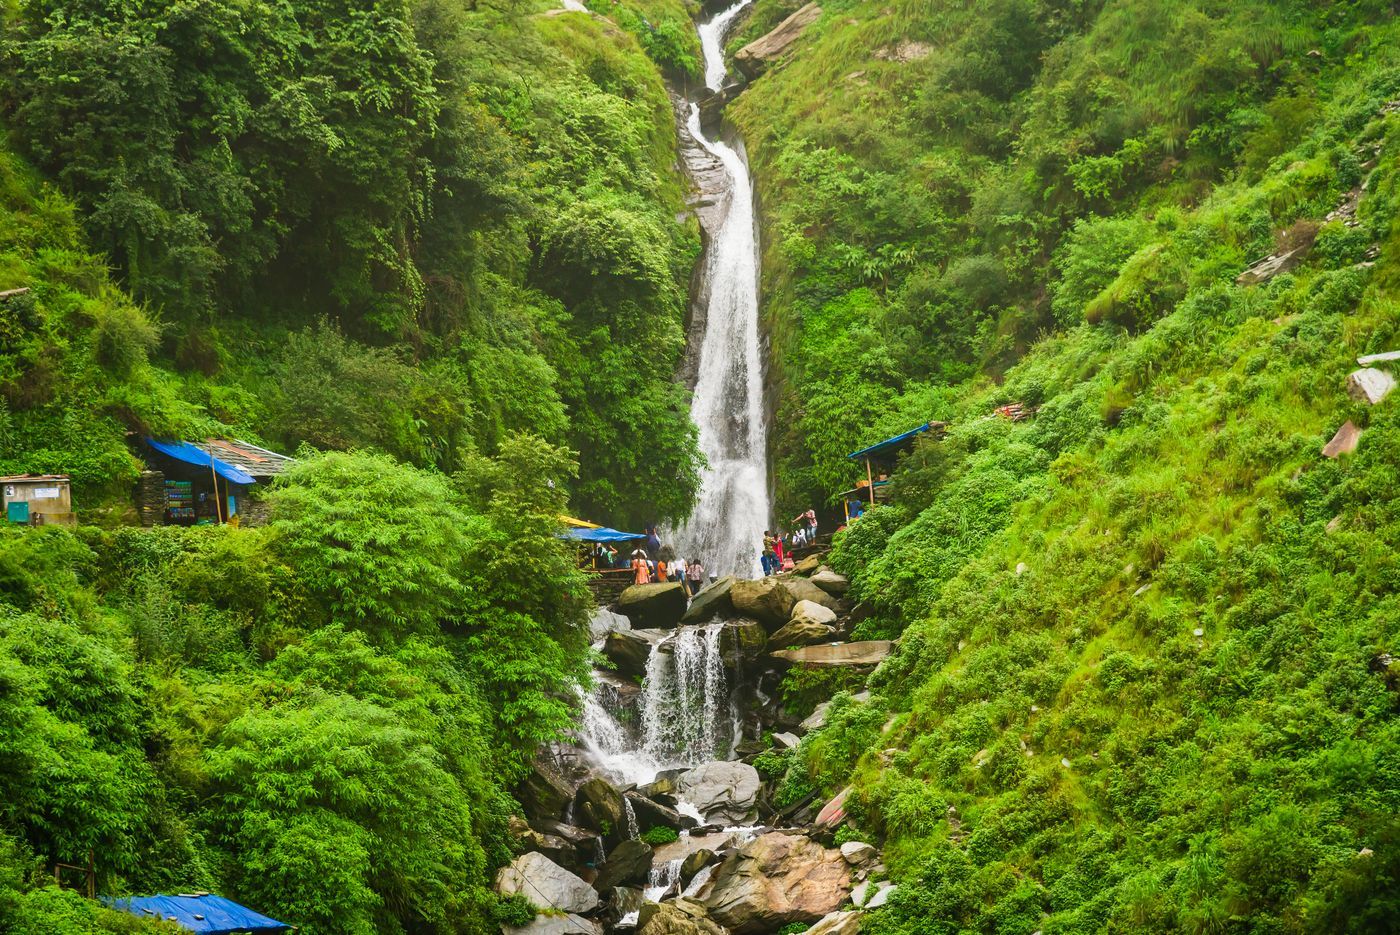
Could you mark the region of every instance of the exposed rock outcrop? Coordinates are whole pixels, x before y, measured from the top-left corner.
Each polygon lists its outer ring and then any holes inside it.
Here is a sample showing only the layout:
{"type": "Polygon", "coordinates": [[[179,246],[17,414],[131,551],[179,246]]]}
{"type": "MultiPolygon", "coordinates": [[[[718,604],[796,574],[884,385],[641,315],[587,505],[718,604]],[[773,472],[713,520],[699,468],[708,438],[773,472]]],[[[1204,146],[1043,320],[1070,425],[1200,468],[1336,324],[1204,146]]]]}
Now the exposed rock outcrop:
{"type": "Polygon", "coordinates": [[[807,601],[797,603],[792,619],[772,635],[768,642],[775,647],[803,647],[817,643],[830,642],[837,631],[829,624],[837,619],[835,613],[825,608],[807,601]]]}
{"type": "Polygon", "coordinates": [[[828,567],[823,566],[811,576],[810,581],[828,593],[837,596],[845,594],[849,588],[849,581],[846,576],[839,574],[828,567]]]}
{"type": "Polygon", "coordinates": [[[561,817],[566,806],[573,798],[574,790],[558,770],[546,761],[538,758],[532,762],[530,770],[517,789],[517,797],[527,816],[533,819],[556,820],[561,817]]]}
{"type": "Polygon", "coordinates": [[[798,576],[785,576],[782,580],[796,602],[812,602],[834,611],[838,608],[838,598],[819,587],[811,579],[798,576]]]}
{"type": "Polygon", "coordinates": [[[810,24],[820,17],[822,10],[817,3],[809,3],[786,18],[767,34],[743,47],[734,55],[734,64],[750,79],[757,77],[767,66],[784,55],[810,24]]]}
{"type": "Polygon", "coordinates": [[[677,780],[677,796],[695,806],[708,819],[738,823],[749,817],[754,810],[762,781],[756,769],[745,763],[733,761],[715,761],[703,764],[685,772],[677,780]]]}
{"type": "Polygon", "coordinates": [[[1360,428],[1351,421],[1347,420],[1338,430],[1332,439],[1322,450],[1322,454],[1326,457],[1335,459],[1341,455],[1350,453],[1356,450],[1362,433],[1360,428]]]}
{"type": "Polygon", "coordinates": [[[784,580],[771,576],[757,579],[736,581],[731,588],[731,599],[737,611],[755,618],[771,629],[777,629],[788,621],[797,599],[784,580]]]}
{"type": "Polygon", "coordinates": [[[716,872],[710,891],[702,900],[712,917],[737,935],[753,935],[771,932],[794,922],[814,923],[838,909],[851,892],[850,869],[838,850],[825,848],[804,836],[771,831],[753,840],[728,857],[716,872]]]}
{"type": "Polygon", "coordinates": [[[622,795],[617,788],[601,777],[595,776],[585,781],[578,789],[575,796],[575,819],[585,826],[601,833],[606,841],[615,842],[622,840],[625,834],[626,820],[622,795]]]}
{"type": "Polygon", "coordinates": [[[1396,380],[1387,372],[1373,368],[1365,368],[1354,371],[1348,376],[1347,391],[1351,398],[1369,405],[1376,405],[1383,401],[1396,387],[1396,380]]]}
{"type": "Polygon", "coordinates": [[[804,935],[857,935],[860,931],[860,924],[864,913],[857,911],[837,911],[825,916],[807,931],[804,935]]]}
{"type": "Polygon", "coordinates": [[[600,893],[606,892],[614,887],[630,884],[645,884],[653,864],[653,848],[641,840],[629,839],[621,842],[609,852],[601,866],[592,887],[600,893]]]}
{"type": "Polygon", "coordinates": [[[602,935],[603,928],[597,923],[573,914],[561,916],[539,915],[530,924],[520,927],[502,927],[503,935],[602,935]]]}
{"type": "Polygon", "coordinates": [[[638,935],[727,935],[724,929],[711,920],[702,905],[690,899],[679,899],[672,902],[645,905],[640,913],[638,935]]]}
{"type": "Polygon", "coordinates": [[[750,663],[761,657],[768,643],[767,629],[757,621],[743,618],[725,623],[720,638],[720,654],[724,665],[731,670],[739,668],[745,663],[750,663]]]}
{"type": "Polygon", "coordinates": [[[889,656],[894,644],[887,640],[874,640],[830,645],[818,645],[795,650],[782,650],[771,652],[770,657],[816,667],[860,667],[876,665],[889,656]]]}
{"type": "Polygon", "coordinates": [[[663,826],[678,830],[692,828],[697,824],[692,817],[682,815],[673,808],[646,796],[637,791],[629,791],[624,794],[626,799],[632,806],[642,831],[654,827],[663,826]]]}
{"type": "Polygon", "coordinates": [[[678,582],[629,586],[617,600],[618,611],[629,619],[633,627],[673,629],[687,611],[687,599],[684,587],[678,582]]]}
{"type": "Polygon", "coordinates": [[[717,616],[722,617],[729,615],[734,610],[730,591],[736,580],[734,576],[726,576],[705,587],[692,598],[689,606],[681,618],[681,623],[705,623],[717,616]]]}
{"type": "Polygon", "coordinates": [[[499,872],[496,881],[496,891],[503,895],[520,894],[539,909],[556,910],[568,913],[588,913],[599,905],[599,898],[595,889],[579,877],[538,853],[529,852],[519,856],[499,872]]]}
{"type": "Polygon", "coordinates": [[[648,660],[653,646],[667,635],[666,631],[658,630],[632,630],[609,633],[605,639],[601,651],[613,664],[621,676],[640,676],[645,675],[648,660]]]}

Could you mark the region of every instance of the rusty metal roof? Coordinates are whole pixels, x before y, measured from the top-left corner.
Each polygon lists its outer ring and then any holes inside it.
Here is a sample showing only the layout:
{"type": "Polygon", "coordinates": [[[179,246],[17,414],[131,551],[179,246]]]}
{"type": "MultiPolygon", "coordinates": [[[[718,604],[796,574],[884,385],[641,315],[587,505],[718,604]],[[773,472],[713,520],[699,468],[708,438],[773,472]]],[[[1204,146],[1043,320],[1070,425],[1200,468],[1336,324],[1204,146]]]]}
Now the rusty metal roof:
{"type": "Polygon", "coordinates": [[[255,477],[271,477],[282,473],[296,460],[288,456],[239,440],[207,439],[201,446],[210,451],[217,459],[240,468],[255,477]]]}

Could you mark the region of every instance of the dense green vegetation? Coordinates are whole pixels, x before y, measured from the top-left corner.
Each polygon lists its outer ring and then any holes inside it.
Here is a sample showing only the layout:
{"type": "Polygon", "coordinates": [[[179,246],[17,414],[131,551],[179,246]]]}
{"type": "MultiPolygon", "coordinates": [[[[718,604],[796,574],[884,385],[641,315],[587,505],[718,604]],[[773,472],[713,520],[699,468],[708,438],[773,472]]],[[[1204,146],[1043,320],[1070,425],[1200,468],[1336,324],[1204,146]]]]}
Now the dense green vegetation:
{"type": "MultiPolygon", "coordinates": [[[[25,304],[7,304],[4,434],[0,454],[4,469],[70,471],[90,503],[133,470],[120,442],[123,427],[174,435],[221,431],[281,446],[372,447],[411,463],[451,473],[475,452],[492,454],[508,432],[523,427],[581,453],[575,508],[624,526],[685,514],[699,480],[684,391],[670,380],[682,353],[685,286],[699,242],[692,224],[678,224],[683,184],[675,171],[672,112],[657,67],[626,34],[590,15],[552,15],[517,4],[466,6],[447,0],[386,0],[367,4],[21,3],[4,13],[0,43],[0,119],[14,147],[55,186],[45,187],[7,151],[0,152],[1,288],[34,287],[25,304]],[[105,263],[132,300],[107,284],[105,263]]],[[[667,24],[684,21],[684,10],[654,3],[667,24]]]]}
{"type": "MultiPolygon", "coordinates": [[[[778,479],[786,514],[853,481],[844,453],[933,417],[952,423],[946,440],[921,444],[896,475],[895,499],[842,534],[834,560],[873,612],[856,636],[901,638],[900,652],[874,675],[872,705],[842,701],[790,761],[763,764],[785,775],[778,796],[856,785],[849,807],[860,833],[882,837],[899,893],[864,924],[869,933],[1390,931],[1400,907],[1400,791],[1395,592],[1400,543],[1394,495],[1400,438],[1394,398],[1373,410],[1348,398],[1344,383],[1357,355],[1400,347],[1396,216],[1400,193],[1400,40],[1391,3],[1070,3],[982,0],[973,4],[831,2],[788,59],[753,83],[730,111],[746,133],[765,212],[765,296],[780,372],[778,479]],[[1260,286],[1233,283],[1251,260],[1302,245],[1304,263],[1260,286]],[[1358,452],[1332,462],[1319,451],[1346,418],[1364,428],[1358,452]],[[991,411],[1011,401],[1038,408],[1032,419],[1014,424],[991,411]],[[1359,198],[1354,225],[1328,214],[1359,198]]],[[[794,6],[762,1],[731,46],[758,35],[794,6]]]]}
{"type": "MultiPolygon", "coordinates": [[[[533,909],[492,896],[485,885],[511,853],[509,791],[534,750],[570,726],[575,686],[587,679],[586,590],[556,532],[560,513],[584,513],[624,526],[685,513],[698,479],[684,391],[670,380],[681,353],[685,287],[699,242],[693,222],[682,222],[672,114],[658,66],[685,69],[690,46],[642,42],[600,18],[511,3],[21,3],[0,5],[0,287],[30,291],[0,301],[0,471],[69,473],[83,526],[0,534],[0,930],[35,933],[158,930],[51,885],[54,861],[82,864],[93,850],[101,893],[216,890],[319,933],[489,932],[533,909]],[[132,529],[137,459],[128,434],[246,437],[302,456],[270,495],[273,523],[264,529],[132,529]]],[[[648,14],[684,24],[685,10],[658,2],[648,14]]]]}

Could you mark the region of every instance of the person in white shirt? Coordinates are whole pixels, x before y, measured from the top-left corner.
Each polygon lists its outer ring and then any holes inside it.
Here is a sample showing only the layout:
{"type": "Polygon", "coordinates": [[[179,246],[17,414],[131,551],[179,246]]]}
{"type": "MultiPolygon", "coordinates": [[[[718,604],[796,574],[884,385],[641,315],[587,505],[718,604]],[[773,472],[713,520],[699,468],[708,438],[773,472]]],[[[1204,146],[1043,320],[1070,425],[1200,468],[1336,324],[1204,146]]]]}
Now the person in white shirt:
{"type": "Polygon", "coordinates": [[[687,595],[691,596],[690,584],[686,576],[687,564],[683,558],[678,557],[670,563],[670,571],[673,579],[680,582],[687,595]]]}

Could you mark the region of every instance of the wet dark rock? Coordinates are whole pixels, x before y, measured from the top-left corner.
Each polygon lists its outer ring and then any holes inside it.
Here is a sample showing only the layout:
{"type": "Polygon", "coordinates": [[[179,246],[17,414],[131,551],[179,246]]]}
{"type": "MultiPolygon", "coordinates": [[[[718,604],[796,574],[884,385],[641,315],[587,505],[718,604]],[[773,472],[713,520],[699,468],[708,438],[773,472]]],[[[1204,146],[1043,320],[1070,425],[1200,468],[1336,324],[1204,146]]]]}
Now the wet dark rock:
{"type": "Polygon", "coordinates": [[[654,630],[633,630],[608,633],[600,652],[615,665],[618,674],[623,677],[644,676],[652,648],[666,635],[666,631],[654,630]]]}
{"type": "Polygon", "coordinates": [[[615,843],[624,839],[626,831],[626,819],[622,793],[605,779],[595,776],[584,782],[575,793],[575,820],[601,834],[606,842],[615,843]]]}
{"type": "Polygon", "coordinates": [[[747,663],[753,663],[761,657],[768,644],[767,630],[760,622],[749,619],[739,619],[725,623],[720,635],[720,650],[721,660],[728,669],[732,670],[740,668],[747,663]]]}
{"type": "Polygon", "coordinates": [[[731,615],[734,609],[730,593],[736,579],[731,575],[719,579],[702,590],[693,597],[688,608],[681,617],[681,623],[705,623],[717,616],[722,617],[731,615]]]}
{"type": "Polygon", "coordinates": [[[532,819],[555,820],[561,818],[566,807],[575,794],[573,788],[558,770],[547,761],[537,758],[532,764],[530,770],[517,789],[517,798],[528,817],[532,819]]]}
{"type": "Polygon", "coordinates": [[[678,830],[694,828],[697,823],[693,817],[682,815],[673,808],[654,800],[635,791],[628,791],[625,795],[626,800],[631,803],[639,825],[642,831],[655,827],[662,826],[678,830]]]}
{"type": "Polygon", "coordinates": [[[651,846],[640,840],[630,839],[621,842],[610,851],[600,868],[593,885],[598,892],[603,893],[615,887],[630,884],[645,884],[653,864],[654,852],[651,846]]]}
{"type": "Polygon", "coordinates": [[[712,863],[718,858],[715,852],[707,848],[702,848],[689,854],[683,861],[680,868],[680,879],[683,885],[688,883],[701,870],[712,863]]]}
{"type": "Polygon", "coordinates": [[[687,599],[684,587],[678,582],[629,586],[619,598],[616,605],[619,612],[630,620],[633,627],[670,629],[677,625],[687,610],[687,599]]]}

